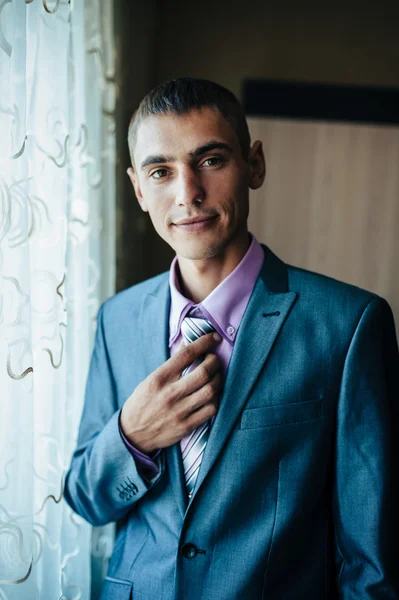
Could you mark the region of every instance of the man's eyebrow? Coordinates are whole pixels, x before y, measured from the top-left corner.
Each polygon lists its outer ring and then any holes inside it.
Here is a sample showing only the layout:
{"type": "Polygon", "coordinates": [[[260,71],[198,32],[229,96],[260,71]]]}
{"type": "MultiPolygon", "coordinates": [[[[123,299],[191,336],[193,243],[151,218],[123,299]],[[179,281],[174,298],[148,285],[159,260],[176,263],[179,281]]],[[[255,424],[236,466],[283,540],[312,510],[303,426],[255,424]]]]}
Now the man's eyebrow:
{"type": "MultiPolygon", "coordinates": [[[[199,147],[193,151],[188,153],[190,159],[199,157],[204,154],[213,150],[224,150],[230,153],[234,152],[233,148],[229,145],[225,143],[213,140],[199,147]]],[[[141,170],[150,165],[161,164],[168,162],[172,162],[176,159],[172,156],[160,155],[150,155],[144,159],[140,166],[141,170]]]]}
{"type": "Polygon", "coordinates": [[[140,166],[141,170],[148,166],[154,164],[159,164],[169,162],[173,162],[174,158],[172,156],[158,155],[150,155],[143,160],[140,166]]]}
{"type": "Polygon", "coordinates": [[[229,145],[225,143],[213,140],[199,147],[194,151],[189,153],[189,158],[195,158],[213,150],[227,150],[230,154],[234,152],[233,148],[229,145]]]}

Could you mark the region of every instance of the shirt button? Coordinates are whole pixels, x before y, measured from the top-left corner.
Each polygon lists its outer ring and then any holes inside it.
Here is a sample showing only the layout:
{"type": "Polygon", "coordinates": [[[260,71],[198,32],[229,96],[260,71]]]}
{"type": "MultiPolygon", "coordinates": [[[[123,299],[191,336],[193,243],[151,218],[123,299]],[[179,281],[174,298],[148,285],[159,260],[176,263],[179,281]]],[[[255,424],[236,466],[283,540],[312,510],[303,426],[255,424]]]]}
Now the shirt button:
{"type": "Polygon", "coordinates": [[[231,325],[230,324],[227,328],[227,333],[230,335],[234,334],[235,330],[235,328],[231,325]]]}

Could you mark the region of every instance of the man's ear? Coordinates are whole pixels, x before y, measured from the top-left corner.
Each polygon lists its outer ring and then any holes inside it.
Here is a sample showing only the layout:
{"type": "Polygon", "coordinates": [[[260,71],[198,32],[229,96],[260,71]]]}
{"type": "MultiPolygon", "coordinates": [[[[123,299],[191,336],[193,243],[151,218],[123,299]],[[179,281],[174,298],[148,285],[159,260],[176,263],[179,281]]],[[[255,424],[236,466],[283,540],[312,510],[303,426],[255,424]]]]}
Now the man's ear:
{"type": "Polygon", "coordinates": [[[148,212],[148,208],[145,200],[142,193],[137,175],[132,166],[127,169],[127,173],[129,177],[134,188],[135,194],[141,208],[144,212],[148,212]]]}
{"type": "Polygon", "coordinates": [[[248,159],[250,170],[249,187],[252,189],[257,189],[261,187],[264,181],[266,174],[266,165],[263,151],[262,142],[258,140],[253,145],[249,153],[249,159],[248,159]]]}

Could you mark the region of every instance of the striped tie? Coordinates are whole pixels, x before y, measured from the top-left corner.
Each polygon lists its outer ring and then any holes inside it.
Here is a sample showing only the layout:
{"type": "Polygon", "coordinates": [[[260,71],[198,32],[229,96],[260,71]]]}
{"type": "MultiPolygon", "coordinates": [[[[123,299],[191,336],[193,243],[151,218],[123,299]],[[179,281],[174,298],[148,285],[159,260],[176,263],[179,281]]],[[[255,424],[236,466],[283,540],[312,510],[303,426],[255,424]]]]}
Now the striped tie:
{"type": "MultiPolygon", "coordinates": [[[[210,420],[201,425],[187,436],[180,441],[185,479],[188,495],[191,498],[198,474],[202,458],[209,435],[210,420]]],[[[216,330],[209,321],[203,318],[185,317],[181,326],[181,331],[185,345],[189,344],[202,336],[216,330]]],[[[190,372],[203,361],[205,357],[204,356],[197,359],[183,371],[182,376],[190,372]]]]}

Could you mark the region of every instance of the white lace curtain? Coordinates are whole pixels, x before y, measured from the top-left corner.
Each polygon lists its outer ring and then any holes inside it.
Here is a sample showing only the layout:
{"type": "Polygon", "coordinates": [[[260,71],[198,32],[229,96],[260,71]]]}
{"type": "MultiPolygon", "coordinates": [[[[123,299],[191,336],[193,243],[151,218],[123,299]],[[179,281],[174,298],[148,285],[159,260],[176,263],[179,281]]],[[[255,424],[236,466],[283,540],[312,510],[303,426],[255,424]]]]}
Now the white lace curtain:
{"type": "Polygon", "coordinates": [[[62,498],[63,479],[74,447],[83,403],[85,381],[92,348],[96,314],[100,303],[114,292],[114,199],[115,143],[112,2],[99,0],[0,0],[0,600],[42,600],[90,599],[91,565],[96,564],[96,577],[105,568],[112,544],[112,532],[102,529],[93,532],[89,525],[72,513],[62,498]]]}

